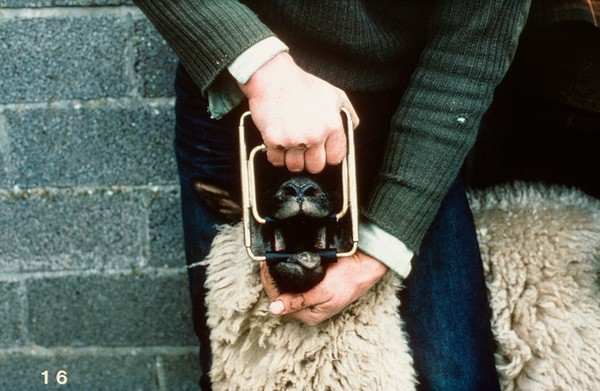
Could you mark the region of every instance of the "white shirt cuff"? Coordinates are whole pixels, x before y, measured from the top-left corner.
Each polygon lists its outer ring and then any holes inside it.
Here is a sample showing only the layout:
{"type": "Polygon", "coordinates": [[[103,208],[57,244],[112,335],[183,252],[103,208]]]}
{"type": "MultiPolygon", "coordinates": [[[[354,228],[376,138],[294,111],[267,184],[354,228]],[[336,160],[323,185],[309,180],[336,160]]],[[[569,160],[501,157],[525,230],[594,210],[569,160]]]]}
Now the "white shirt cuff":
{"type": "MultiPolygon", "coordinates": [[[[254,73],[263,65],[276,55],[281,52],[290,50],[287,46],[276,37],[269,37],[255,44],[245,51],[232,62],[228,67],[228,71],[238,83],[245,84],[254,73]]],[[[207,90],[209,105],[209,111],[212,118],[219,119],[228,113],[246,98],[238,86],[233,80],[229,79],[218,78],[207,90]]]]}
{"type": "Polygon", "coordinates": [[[376,225],[371,223],[359,222],[359,247],[363,252],[380,261],[403,278],[407,277],[411,270],[411,263],[414,253],[401,241],[376,225]]]}
{"type": "Polygon", "coordinates": [[[228,67],[229,72],[239,84],[245,84],[258,69],[276,55],[289,49],[282,41],[275,37],[271,36],[260,41],[252,46],[237,57],[228,67]]]}

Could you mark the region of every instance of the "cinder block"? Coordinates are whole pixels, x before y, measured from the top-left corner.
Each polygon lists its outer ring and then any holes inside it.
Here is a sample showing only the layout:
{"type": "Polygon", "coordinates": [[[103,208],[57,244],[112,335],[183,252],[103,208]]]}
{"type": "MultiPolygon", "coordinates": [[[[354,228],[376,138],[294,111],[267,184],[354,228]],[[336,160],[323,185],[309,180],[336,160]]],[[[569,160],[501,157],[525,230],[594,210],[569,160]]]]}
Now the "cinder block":
{"type": "Polygon", "coordinates": [[[9,18],[0,21],[0,103],[38,102],[51,100],[88,99],[107,97],[121,97],[129,95],[133,87],[132,78],[129,73],[128,42],[131,38],[131,16],[95,16],[91,15],[78,17],[68,16],[63,17],[9,18]]]}
{"type": "Polygon", "coordinates": [[[8,187],[8,179],[11,174],[11,170],[9,166],[9,155],[10,149],[8,135],[7,131],[6,122],[1,112],[0,115],[0,189],[8,187]]]}
{"type": "Polygon", "coordinates": [[[180,203],[178,191],[175,190],[171,191],[160,191],[150,194],[149,211],[149,223],[150,251],[148,263],[150,266],[161,267],[180,267],[186,264],[183,241],[183,231],[182,227],[180,203]]]}
{"type": "Polygon", "coordinates": [[[136,71],[140,85],[139,90],[141,95],[147,97],[155,97],[174,96],[174,88],[173,86],[178,59],[172,50],[147,19],[143,18],[135,21],[134,25],[136,40],[136,71]]]}
{"type": "Polygon", "coordinates": [[[191,309],[186,272],[182,272],[174,275],[148,274],[103,276],[99,275],[75,276],[58,278],[29,280],[27,285],[29,308],[29,333],[31,341],[44,347],[55,346],[190,346],[197,343],[192,330],[191,309]]]}
{"type": "Polygon", "coordinates": [[[166,390],[188,391],[199,391],[199,379],[201,374],[201,370],[199,364],[199,357],[197,353],[189,353],[191,354],[162,356],[160,358],[166,387],[166,390]]]}
{"type": "Polygon", "coordinates": [[[134,351],[130,354],[100,355],[95,354],[79,355],[63,354],[51,355],[47,357],[23,354],[0,355],[0,390],[25,390],[29,391],[68,390],[104,391],[109,390],[158,390],[156,370],[153,356],[141,355],[134,351]],[[64,371],[65,377],[57,377],[58,371],[64,371]],[[62,382],[66,380],[66,384],[59,384],[57,380],[62,382]],[[48,375],[43,375],[46,370],[48,375]]]}
{"type": "Polygon", "coordinates": [[[141,195],[133,192],[116,193],[107,191],[83,192],[72,194],[62,191],[40,189],[35,196],[23,194],[0,198],[0,227],[5,227],[0,238],[0,270],[7,272],[77,270],[88,269],[118,269],[135,267],[142,263],[143,253],[146,245],[145,236],[147,221],[145,203],[141,195]]]}
{"type": "Polygon", "coordinates": [[[8,158],[14,175],[9,181],[23,188],[45,186],[127,185],[162,184],[176,182],[176,167],[172,145],[174,122],[172,103],[151,106],[144,103],[109,101],[101,104],[89,103],[80,104],[76,103],[55,107],[21,110],[5,109],[4,114],[10,149],[8,158]]]}
{"type": "MultiPolygon", "coordinates": [[[[0,348],[17,347],[23,345],[24,341],[24,322],[23,315],[24,311],[23,304],[24,295],[19,282],[8,282],[0,281],[0,348]]],[[[1,387],[0,389],[6,389],[1,387]]]]}

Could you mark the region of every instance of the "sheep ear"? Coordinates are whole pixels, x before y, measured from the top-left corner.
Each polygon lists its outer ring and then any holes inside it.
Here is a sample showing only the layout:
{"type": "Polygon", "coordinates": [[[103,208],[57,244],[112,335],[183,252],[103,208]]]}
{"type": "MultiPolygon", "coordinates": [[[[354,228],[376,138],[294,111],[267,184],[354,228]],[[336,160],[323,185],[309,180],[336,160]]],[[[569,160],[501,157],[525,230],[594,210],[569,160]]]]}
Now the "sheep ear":
{"type": "Polygon", "coordinates": [[[214,185],[206,183],[194,178],[195,179],[191,179],[191,185],[194,192],[199,201],[201,202],[211,211],[227,221],[229,223],[236,223],[242,219],[242,210],[239,204],[233,198],[229,192],[214,185]]]}

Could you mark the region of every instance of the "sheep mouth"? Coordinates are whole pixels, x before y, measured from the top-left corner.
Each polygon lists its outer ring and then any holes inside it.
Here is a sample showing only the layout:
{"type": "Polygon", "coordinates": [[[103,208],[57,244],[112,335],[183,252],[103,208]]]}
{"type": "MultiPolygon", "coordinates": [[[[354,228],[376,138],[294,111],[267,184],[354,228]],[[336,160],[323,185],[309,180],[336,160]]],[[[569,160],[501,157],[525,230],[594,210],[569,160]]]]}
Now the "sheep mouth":
{"type": "Polygon", "coordinates": [[[276,222],[271,228],[272,251],[266,253],[266,258],[270,273],[280,292],[298,293],[307,291],[319,283],[324,278],[327,265],[336,261],[336,251],[328,248],[332,241],[329,233],[334,231],[327,228],[329,224],[322,219],[309,218],[305,216],[299,216],[276,222]]]}
{"type": "Polygon", "coordinates": [[[313,218],[299,215],[294,217],[279,221],[273,223],[271,235],[273,252],[276,256],[278,262],[286,262],[292,264],[296,264],[308,270],[312,270],[320,266],[321,262],[321,254],[328,249],[331,241],[328,232],[328,219],[324,218],[313,218]]]}

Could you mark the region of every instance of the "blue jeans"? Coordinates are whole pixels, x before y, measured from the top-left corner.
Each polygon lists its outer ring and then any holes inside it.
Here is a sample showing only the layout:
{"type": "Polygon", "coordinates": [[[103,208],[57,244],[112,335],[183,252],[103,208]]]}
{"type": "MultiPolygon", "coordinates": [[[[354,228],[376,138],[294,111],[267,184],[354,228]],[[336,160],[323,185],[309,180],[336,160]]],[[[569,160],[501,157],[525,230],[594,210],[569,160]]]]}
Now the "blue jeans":
{"type": "MultiPolygon", "coordinates": [[[[499,390],[493,354],[494,348],[489,319],[490,312],[486,294],[482,265],[471,214],[461,181],[457,180],[448,193],[420,249],[420,257],[414,260],[412,273],[405,281],[406,288],[401,292],[401,314],[405,322],[419,377],[421,390],[499,390]]],[[[176,132],[175,147],[180,178],[186,255],[188,264],[199,262],[207,255],[216,232],[215,225],[225,222],[218,214],[214,213],[195,196],[190,181],[197,179],[220,187],[235,195],[239,195],[239,178],[237,134],[237,124],[244,107],[240,107],[219,121],[211,120],[207,112],[207,103],[181,65],[176,77],[176,132]]],[[[371,186],[372,174],[379,168],[390,120],[402,94],[393,92],[348,94],[361,118],[361,126],[356,135],[360,200],[364,199],[371,186]]],[[[208,374],[211,363],[209,331],[206,325],[205,296],[205,271],[201,266],[188,270],[195,331],[200,341],[200,358],[202,369],[201,387],[205,391],[211,389],[208,374]]]]}

